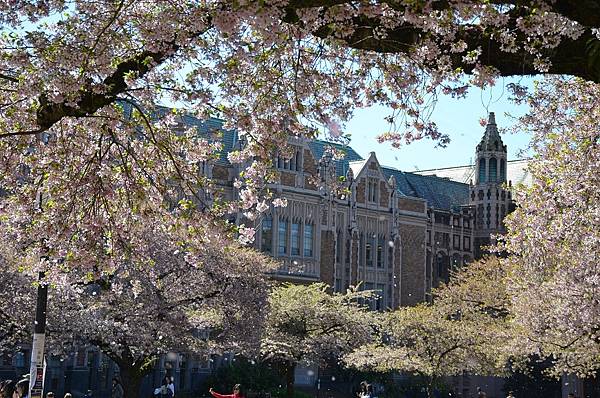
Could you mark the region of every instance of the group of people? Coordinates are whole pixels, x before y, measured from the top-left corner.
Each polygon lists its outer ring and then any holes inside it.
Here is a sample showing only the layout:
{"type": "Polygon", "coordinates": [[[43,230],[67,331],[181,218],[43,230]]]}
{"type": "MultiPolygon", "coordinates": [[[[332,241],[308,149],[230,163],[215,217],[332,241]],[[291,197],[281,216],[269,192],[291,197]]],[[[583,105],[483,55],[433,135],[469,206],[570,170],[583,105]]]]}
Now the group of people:
{"type": "Polygon", "coordinates": [[[373,390],[372,385],[366,382],[367,381],[362,381],[359,385],[359,389],[357,393],[358,398],[372,398],[373,394],[373,390]]]}
{"type": "MultiPolygon", "coordinates": [[[[17,382],[13,380],[5,380],[0,383],[0,398],[28,398],[29,392],[29,379],[26,377],[17,382]]],[[[49,392],[46,394],[46,398],[56,398],[55,393],[53,392],[49,392]]],[[[72,393],[66,393],[63,398],[72,398],[72,393]]],[[[92,398],[91,390],[83,398],[92,398]]]]}
{"type": "Polygon", "coordinates": [[[173,398],[175,394],[175,390],[173,378],[168,376],[165,376],[162,381],[161,386],[154,390],[154,397],[161,398],[173,398]]]}
{"type": "MultiPolygon", "coordinates": [[[[46,394],[46,398],[56,398],[54,392],[49,392],[46,394]]],[[[72,398],[72,394],[70,393],[65,393],[64,398],[72,398]]]]}
{"type": "Polygon", "coordinates": [[[27,398],[29,393],[29,379],[25,378],[18,381],[10,380],[5,380],[0,383],[0,398],[27,398]]]}

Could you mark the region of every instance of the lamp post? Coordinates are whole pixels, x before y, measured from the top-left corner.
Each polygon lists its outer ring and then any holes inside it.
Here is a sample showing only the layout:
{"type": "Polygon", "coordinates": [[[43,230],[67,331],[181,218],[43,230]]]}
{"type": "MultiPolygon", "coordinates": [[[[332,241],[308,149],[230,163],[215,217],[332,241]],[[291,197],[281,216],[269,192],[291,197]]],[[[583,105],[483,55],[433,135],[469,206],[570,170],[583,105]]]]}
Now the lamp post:
{"type": "Polygon", "coordinates": [[[45,337],[48,288],[47,284],[43,282],[44,276],[44,272],[39,272],[39,283],[37,291],[36,314],[31,355],[29,394],[29,398],[42,398],[43,394],[44,374],[44,353],[45,337]]]}
{"type": "MultiPolygon", "coordinates": [[[[29,388],[29,398],[43,398],[43,390],[45,370],[44,365],[44,352],[47,310],[48,292],[48,285],[44,282],[45,272],[40,271],[38,275],[38,282],[36,306],[36,315],[34,325],[34,330],[31,354],[29,388]]],[[[40,210],[43,211],[43,195],[40,188],[36,196],[36,201],[40,210]]],[[[40,260],[45,261],[47,258],[43,255],[40,260]]]]}

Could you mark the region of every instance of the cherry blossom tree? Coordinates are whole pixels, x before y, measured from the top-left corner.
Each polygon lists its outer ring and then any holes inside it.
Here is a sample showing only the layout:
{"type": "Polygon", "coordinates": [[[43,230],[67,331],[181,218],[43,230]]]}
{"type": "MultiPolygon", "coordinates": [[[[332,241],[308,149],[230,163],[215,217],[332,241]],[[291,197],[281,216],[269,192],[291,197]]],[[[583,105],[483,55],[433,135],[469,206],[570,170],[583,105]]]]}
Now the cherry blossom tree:
{"type": "MultiPolygon", "coordinates": [[[[247,139],[246,147],[230,159],[250,164],[242,207],[247,210],[261,202],[259,193],[274,149],[284,148],[289,136],[313,136],[317,128],[325,128],[336,138],[356,107],[379,103],[390,106],[392,129],[380,138],[398,143],[430,136],[444,144],[447,138],[429,121],[427,107],[441,93],[463,97],[469,84],[487,85],[498,76],[543,73],[572,74],[595,82],[597,75],[596,2],[588,1],[574,6],[566,1],[503,1],[295,0],[243,1],[203,0],[177,2],[124,0],[113,2],[87,2],[56,0],[19,0],[2,3],[2,32],[0,148],[3,155],[3,173],[12,174],[22,162],[62,168],[61,160],[80,165],[93,148],[101,148],[98,163],[105,166],[111,157],[102,155],[111,145],[140,164],[161,166],[156,169],[147,166],[145,180],[157,189],[174,174],[189,190],[197,182],[189,160],[204,160],[206,154],[194,152],[198,142],[185,134],[175,137],[167,131],[168,122],[155,126],[142,116],[144,127],[124,128],[122,111],[114,104],[119,100],[128,100],[150,110],[157,103],[179,104],[202,118],[215,114],[224,118],[247,139]],[[57,140],[42,151],[38,137],[47,132],[57,140]],[[144,136],[145,142],[129,145],[130,135],[144,136]],[[35,149],[35,158],[22,159],[25,148],[35,149]],[[180,154],[190,155],[181,162],[180,154]]],[[[61,187],[67,197],[77,196],[79,179],[70,179],[68,187],[61,187]]],[[[115,170],[104,167],[105,174],[115,170]]]]}
{"type": "Polygon", "coordinates": [[[282,365],[286,372],[287,396],[291,398],[294,393],[295,370],[299,363],[320,364],[326,359],[335,359],[370,340],[376,328],[375,319],[359,301],[370,298],[370,292],[349,291],[343,294],[329,292],[329,287],[321,283],[307,285],[298,285],[286,284],[275,288],[269,298],[270,309],[261,346],[261,354],[265,360],[272,361],[282,365]]]}
{"type": "MultiPolygon", "coordinates": [[[[17,267],[27,277],[43,270],[47,282],[67,292],[76,284],[90,285],[120,273],[133,273],[159,263],[145,241],[156,229],[183,253],[200,253],[203,245],[236,236],[244,243],[252,239],[252,228],[235,228],[223,220],[223,215],[241,210],[252,217],[264,210],[271,194],[262,187],[277,177],[270,167],[274,150],[284,153],[288,137],[313,137],[318,129],[326,129],[334,139],[343,135],[343,126],[357,107],[381,104],[390,107],[390,131],[380,136],[396,145],[429,136],[443,144],[447,139],[428,118],[429,105],[441,94],[464,97],[469,85],[486,86],[500,76],[546,73],[577,76],[582,79],[553,82],[542,88],[531,100],[534,111],[524,123],[535,132],[542,162],[533,168],[536,184],[522,196],[522,207],[508,222],[510,232],[505,249],[524,270],[514,282],[518,320],[544,338],[537,348],[557,355],[565,369],[578,370],[568,352],[577,353],[582,370],[594,366],[597,337],[597,298],[595,181],[592,172],[597,153],[595,100],[600,73],[598,32],[600,13],[597,1],[550,1],[268,0],[110,1],[18,0],[0,2],[0,186],[6,191],[0,202],[0,246],[6,250],[2,267],[22,261],[17,267]],[[239,182],[240,200],[229,203],[204,200],[215,187],[202,173],[201,165],[216,157],[220,147],[184,124],[182,112],[157,112],[157,103],[181,107],[201,118],[220,116],[227,120],[225,127],[235,127],[247,144],[228,159],[247,168],[239,182]],[[547,315],[537,330],[526,310],[537,307],[547,315]],[[561,301],[555,308],[547,308],[549,296],[561,301]],[[586,303],[584,311],[574,311],[579,299],[586,303]],[[539,295],[525,293],[529,287],[540,287],[539,295]]],[[[510,88],[522,98],[523,88],[514,83],[510,88]]],[[[185,258],[191,265],[202,262],[185,258]]]]}
{"type": "Polygon", "coordinates": [[[350,366],[366,370],[385,371],[399,371],[420,376],[424,379],[428,396],[432,398],[435,386],[444,377],[464,374],[505,375],[506,363],[512,352],[509,348],[512,340],[512,334],[507,310],[510,300],[504,287],[504,274],[496,259],[489,262],[476,262],[456,274],[449,284],[436,290],[434,304],[421,304],[414,307],[404,307],[392,312],[381,314],[381,340],[362,346],[345,357],[344,361],[350,366]]]}
{"type": "MultiPolygon", "coordinates": [[[[226,351],[254,355],[258,353],[269,289],[265,273],[273,268],[273,262],[257,252],[237,246],[224,234],[209,225],[194,227],[213,229],[202,236],[211,237],[199,245],[193,245],[189,239],[181,234],[174,235],[169,227],[156,223],[141,229],[144,234],[135,250],[145,254],[147,262],[119,262],[110,270],[88,275],[78,282],[67,280],[60,284],[52,283],[49,290],[47,341],[49,352],[63,355],[71,353],[80,347],[96,346],[118,365],[126,396],[137,397],[143,377],[150,372],[159,355],[171,352],[219,353],[226,351]]],[[[0,314],[6,314],[11,322],[26,326],[33,322],[32,304],[35,300],[32,284],[38,281],[16,268],[29,266],[22,258],[6,264],[2,277],[8,282],[1,285],[0,314]]],[[[14,349],[16,338],[23,338],[23,334],[8,332],[12,339],[1,340],[6,349],[14,349]]],[[[58,267],[71,267],[71,259],[66,258],[58,267]]],[[[198,229],[191,234],[202,233],[198,229]]],[[[22,327],[19,332],[29,329],[22,327]]]]}
{"type": "Polygon", "coordinates": [[[531,111],[520,120],[518,128],[532,133],[532,146],[536,155],[529,165],[533,184],[517,190],[519,207],[506,219],[508,233],[501,248],[510,255],[504,262],[507,269],[512,270],[507,284],[512,297],[511,309],[516,323],[522,327],[528,351],[552,359],[554,374],[559,375],[565,372],[586,376],[593,375],[600,366],[598,355],[600,348],[600,270],[599,265],[600,243],[600,197],[598,169],[600,158],[598,122],[600,115],[596,84],[573,78],[553,78],[537,87],[536,93],[529,99],[531,111]]]}

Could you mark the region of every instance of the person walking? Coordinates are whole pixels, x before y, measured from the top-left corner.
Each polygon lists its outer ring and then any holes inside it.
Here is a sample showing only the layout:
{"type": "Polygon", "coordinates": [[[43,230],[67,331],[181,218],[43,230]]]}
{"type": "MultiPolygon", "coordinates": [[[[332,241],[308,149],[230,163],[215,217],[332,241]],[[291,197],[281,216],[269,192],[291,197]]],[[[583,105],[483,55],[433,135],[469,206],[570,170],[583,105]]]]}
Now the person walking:
{"type": "Polygon", "coordinates": [[[163,379],[160,387],[154,390],[154,395],[159,398],[173,398],[174,394],[174,386],[171,382],[170,378],[166,375],[163,379]]]}
{"type": "Polygon", "coordinates": [[[371,387],[366,381],[362,381],[359,386],[359,390],[357,394],[358,398],[371,398],[371,387]]]}
{"type": "Polygon", "coordinates": [[[214,391],[213,387],[209,389],[209,392],[213,397],[218,398],[243,398],[244,396],[242,393],[242,388],[241,384],[236,384],[233,389],[233,394],[227,395],[220,394],[214,391]]]}
{"type": "Polygon", "coordinates": [[[29,379],[25,378],[16,383],[15,391],[13,394],[13,398],[28,398],[29,390],[29,379]]]}
{"type": "Polygon", "coordinates": [[[111,398],[124,398],[124,390],[119,380],[116,377],[112,379],[112,383],[113,385],[111,393],[111,398]]]}
{"type": "Polygon", "coordinates": [[[513,391],[509,391],[507,397],[505,398],[515,398],[514,394],[513,396],[513,391]]]}

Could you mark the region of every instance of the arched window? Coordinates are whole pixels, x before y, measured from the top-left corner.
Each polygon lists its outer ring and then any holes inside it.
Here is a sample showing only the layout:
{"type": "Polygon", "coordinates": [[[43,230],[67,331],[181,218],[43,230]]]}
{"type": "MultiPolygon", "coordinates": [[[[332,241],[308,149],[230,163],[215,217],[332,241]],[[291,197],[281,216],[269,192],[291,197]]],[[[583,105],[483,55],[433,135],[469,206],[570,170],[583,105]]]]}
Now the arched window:
{"type": "Polygon", "coordinates": [[[479,164],[478,182],[481,183],[487,182],[486,181],[486,163],[484,158],[480,159],[479,164]]]}
{"type": "Polygon", "coordinates": [[[491,182],[496,182],[497,180],[497,159],[495,158],[490,158],[489,163],[489,177],[488,181],[491,182]]]}
{"type": "Polygon", "coordinates": [[[501,182],[505,182],[506,180],[506,163],[504,159],[503,158],[500,162],[500,176],[501,182]]]}

